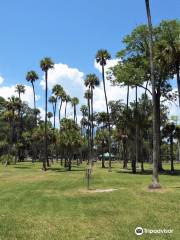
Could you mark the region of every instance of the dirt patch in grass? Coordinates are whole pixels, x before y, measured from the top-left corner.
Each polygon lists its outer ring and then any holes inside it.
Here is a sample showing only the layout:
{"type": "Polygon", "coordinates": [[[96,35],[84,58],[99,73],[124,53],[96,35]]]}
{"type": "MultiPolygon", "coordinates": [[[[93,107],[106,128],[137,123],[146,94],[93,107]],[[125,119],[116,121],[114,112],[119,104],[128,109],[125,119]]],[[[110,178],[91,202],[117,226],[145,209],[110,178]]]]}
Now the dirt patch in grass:
{"type": "Polygon", "coordinates": [[[166,188],[152,189],[146,188],[145,191],[148,192],[155,192],[162,193],[171,192],[174,190],[170,188],[166,188]]]}
{"type": "Polygon", "coordinates": [[[110,192],[112,192],[117,190],[119,189],[115,189],[112,188],[108,189],[102,189],[88,190],[93,193],[93,192],[96,193],[110,192]]]}

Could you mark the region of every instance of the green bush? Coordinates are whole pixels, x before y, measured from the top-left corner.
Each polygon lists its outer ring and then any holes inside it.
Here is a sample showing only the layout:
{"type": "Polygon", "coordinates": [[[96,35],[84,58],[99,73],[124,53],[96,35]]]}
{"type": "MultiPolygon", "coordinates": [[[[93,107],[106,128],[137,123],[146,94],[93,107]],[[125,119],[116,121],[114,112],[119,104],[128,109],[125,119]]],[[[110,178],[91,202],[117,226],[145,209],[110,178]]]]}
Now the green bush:
{"type": "Polygon", "coordinates": [[[0,157],[0,162],[3,164],[9,165],[15,162],[15,157],[13,155],[7,154],[5,154],[0,157]]]}

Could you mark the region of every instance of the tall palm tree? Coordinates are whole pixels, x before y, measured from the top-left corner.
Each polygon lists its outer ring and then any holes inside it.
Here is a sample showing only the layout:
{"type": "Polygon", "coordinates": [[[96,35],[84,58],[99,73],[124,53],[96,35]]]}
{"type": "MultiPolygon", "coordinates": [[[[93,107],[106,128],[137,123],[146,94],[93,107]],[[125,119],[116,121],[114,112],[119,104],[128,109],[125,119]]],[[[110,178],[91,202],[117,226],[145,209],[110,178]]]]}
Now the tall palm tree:
{"type": "Polygon", "coordinates": [[[27,72],[26,76],[26,80],[29,82],[31,82],[33,90],[33,94],[34,104],[34,108],[35,122],[36,124],[36,116],[35,111],[36,107],[35,92],[34,82],[39,79],[38,75],[35,71],[31,70],[32,71],[27,72]]]}
{"type": "Polygon", "coordinates": [[[92,147],[91,151],[93,154],[94,138],[94,126],[93,119],[94,121],[93,108],[93,91],[96,86],[99,86],[100,82],[98,77],[94,74],[88,74],[85,79],[85,86],[88,87],[91,93],[91,149],[92,147]]]}
{"type": "Polygon", "coordinates": [[[52,112],[48,112],[47,115],[48,120],[51,121],[49,120],[53,117],[53,113],[52,112]]]}
{"type": "Polygon", "coordinates": [[[152,29],[153,31],[151,16],[149,1],[150,0],[145,0],[147,15],[148,24],[149,34],[149,44],[150,62],[151,80],[152,88],[152,92],[153,110],[153,171],[152,182],[149,188],[153,188],[153,189],[161,187],[159,183],[158,170],[158,160],[159,162],[158,155],[159,157],[158,150],[158,143],[159,145],[158,138],[158,111],[156,101],[156,85],[154,72],[153,53],[153,34],[152,29]]]}
{"type": "Polygon", "coordinates": [[[88,136],[88,147],[90,155],[89,157],[88,155],[88,165],[90,162],[90,158],[92,157],[92,153],[91,150],[92,150],[90,146],[91,132],[90,116],[90,102],[92,95],[91,96],[91,91],[88,89],[85,93],[84,97],[87,99],[88,113],[88,132],[87,130],[88,136]]]}
{"type": "Polygon", "coordinates": [[[60,102],[59,107],[59,123],[60,125],[60,120],[61,116],[60,118],[61,113],[62,101],[62,96],[64,92],[64,91],[63,87],[59,84],[57,84],[53,87],[52,92],[55,96],[56,100],[56,102],[54,106],[55,106],[54,111],[55,109],[55,116],[56,114],[57,100],[61,101],[60,102]]]}
{"type": "Polygon", "coordinates": [[[80,110],[82,114],[83,117],[86,117],[88,114],[88,107],[86,105],[82,105],[80,108],[80,110]]]}
{"type": "Polygon", "coordinates": [[[25,86],[21,84],[17,84],[15,90],[16,93],[17,91],[19,99],[21,100],[21,94],[24,94],[25,92],[25,86]]]}
{"type": "Polygon", "coordinates": [[[85,127],[87,125],[87,121],[86,117],[88,116],[88,107],[86,105],[82,105],[80,108],[80,110],[82,114],[81,124],[82,128],[81,132],[83,136],[85,127]]]}
{"type": "Polygon", "coordinates": [[[70,95],[65,94],[63,97],[64,97],[65,103],[65,119],[67,115],[67,105],[70,101],[71,103],[71,99],[70,95]]]}
{"type": "MultiPolygon", "coordinates": [[[[19,123],[19,127],[18,140],[20,140],[22,135],[23,127],[23,120],[21,112],[21,107],[19,107],[18,112],[19,123]]],[[[17,84],[15,90],[15,92],[19,93],[18,94],[19,100],[21,103],[21,94],[24,94],[25,92],[25,86],[21,84],[17,84]]],[[[21,152],[19,148],[18,151],[19,161],[21,157],[21,152]]]]}
{"type": "Polygon", "coordinates": [[[54,65],[54,63],[50,58],[46,57],[45,58],[41,60],[40,64],[41,70],[45,72],[45,160],[43,162],[43,170],[46,170],[46,163],[47,161],[47,166],[49,166],[48,152],[47,147],[48,147],[47,138],[47,105],[48,89],[48,73],[49,69],[53,69],[54,65]]]}
{"type": "Polygon", "coordinates": [[[79,99],[76,97],[74,97],[71,99],[71,103],[74,110],[74,120],[77,124],[77,109],[76,108],[79,103],[79,99]]]}
{"type": "Polygon", "coordinates": [[[11,97],[7,99],[9,100],[5,102],[5,106],[7,111],[7,116],[9,117],[10,129],[10,135],[11,143],[12,147],[13,145],[16,141],[16,124],[15,124],[17,117],[16,111],[20,109],[21,107],[21,103],[19,99],[20,98],[18,98],[14,96],[11,97]]]}
{"type": "Polygon", "coordinates": [[[50,96],[49,99],[49,103],[51,103],[53,108],[53,117],[54,119],[53,126],[55,130],[55,123],[56,111],[57,97],[53,96],[50,96]]]}
{"type": "Polygon", "coordinates": [[[103,50],[99,50],[96,55],[96,62],[100,64],[102,68],[102,77],[103,81],[104,93],[106,105],[106,109],[108,117],[108,122],[109,138],[108,144],[109,146],[109,171],[111,171],[111,135],[110,118],[108,104],[107,96],[106,92],[105,75],[105,66],[107,62],[111,57],[111,55],[107,52],[109,51],[105,50],[101,49],[103,50]]]}
{"type": "MultiPolygon", "coordinates": [[[[16,93],[17,91],[20,102],[21,100],[21,94],[24,94],[25,92],[25,86],[21,84],[17,84],[15,90],[16,93]]],[[[22,117],[19,115],[21,115],[20,110],[20,108],[18,114],[19,116],[20,126],[22,129],[22,117]]]]}

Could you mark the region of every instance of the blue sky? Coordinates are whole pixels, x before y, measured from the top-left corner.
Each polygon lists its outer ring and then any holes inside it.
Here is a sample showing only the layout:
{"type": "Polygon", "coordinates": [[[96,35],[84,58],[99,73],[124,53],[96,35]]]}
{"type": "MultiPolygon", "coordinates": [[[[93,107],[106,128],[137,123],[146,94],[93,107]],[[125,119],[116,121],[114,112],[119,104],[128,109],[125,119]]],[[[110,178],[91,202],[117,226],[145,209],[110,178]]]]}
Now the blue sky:
{"type": "MultiPolygon", "coordinates": [[[[146,13],[144,0],[128,0],[124,1],[120,0],[49,0],[7,0],[1,1],[0,24],[1,37],[0,46],[0,75],[4,78],[4,82],[0,86],[1,88],[14,85],[20,82],[28,85],[25,80],[25,75],[27,71],[33,69],[37,71],[41,79],[43,75],[39,67],[39,61],[45,56],[49,56],[57,63],[67,64],[71,68],[76,68],[81,72],[85,74],[92,72],[99,73],[94,67],[94,58],[96,51],[100,48],[105,48],[109,50],[114,58],[117,51],[121,49],[122,45],[122,39],[126,34],[130,33],[133,28],[140,24],[146,23],[146,13]]],[[[151,0],[151,7],[153,24],[157,24],[163,19],[171,19],[180,17],[180,0],[151,0]]],[[[38,102],[38,106],[43,107],[43,92],[40,82],[36,84],[37,94],[41,96],[38,102]]],[[[77,89],[73,88],[73,95],[80,94],[78,85],[77,89]]],[[[72,84],[68,81],[68,85],[72,84]]]]}

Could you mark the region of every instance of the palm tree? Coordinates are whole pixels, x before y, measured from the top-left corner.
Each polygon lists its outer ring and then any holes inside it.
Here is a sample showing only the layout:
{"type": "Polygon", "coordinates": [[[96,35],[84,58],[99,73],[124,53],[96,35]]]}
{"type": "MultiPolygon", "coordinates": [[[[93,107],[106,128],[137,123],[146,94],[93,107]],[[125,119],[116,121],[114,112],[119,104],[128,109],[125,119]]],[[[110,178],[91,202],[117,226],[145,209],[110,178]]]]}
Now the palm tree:
{"type": "MultiPolygon", "coordinates": [[[[91,158],[92,154],[91,150],[92,150],[90,147],[90,143],[91,131],[90,116],[90,102],[92,95],[91,96],[91,91],[88,89],[85,93],[84,97],[87,99],[88,113],[88,132],[87,130],[88,136],[88,147],[90,155],[90,156],[87,157],[91,158]]],[[[89,163],[89,158],[88,160],[88,165],[89,163]]]]}
{"type": "MultiPolygon", "coordinates": [[[[15,90],[16,93],[17,91],[20,102],[21,100],[21,94],[24,94],[25,92],[25,86],[21,84],[17,84],[15,90]]],[[[20,116],[21,114],[20,115],[20,110],[19,108],[19,112],[18,112],[20,124],[21,129],[22,131],[22,117],[20,116]]]]}
{"type": "Polygon", "coordinates": [[[100,82],[98,77],[94,74],[88,74],[85,79],[85,86],[88,87],[91,93],[91,146],[92,150],[91,150],[93,153],[94,139],[93,135],[94,133],[94,127],[93,118],[94,120],[93,111],[93,91],[96,86],[99,86],[100,82]]]}
{"type": "Polygon", "coordinates": [[[35,111],[36,107],[35,92],[34,82],[39,79],[38,75],[35,71],[31,70],[32,71],[27,72],[26,76],[26,80],[29,82],[31,82],[33,90],[34,105],[34,109],[35,119],[35,124],[36,122],[36,116],[35,111]]]}
{"type": "MultiPolygon", "coordinates": [[[[59,123],[60,125],[60,121],[61,117],[60,118],[61,113],[62,101],[62,96],[64,92],[64,90],[62,86],[58,84],[57,84],[53,87],[52,92],[55,96],[56,100],[56,101],[54,105],[55,116],[56,114],[56,110],[57,102],[58,98],[60,100],[59,109],[59,123]]],[[[55,127],[55,122],[54,125],[55,127]]]]}
{"type": "Polygon", "coordinates": [[[152,182],[149,188],[155,189],[156,188],[160,188],[158,173],[158,160],[159,162],[158,155],[159,157],[158,150],[158,143],[159,145],[158,136],[158,120],[157,122],[158,116],[158,111],[156,101],[156,86],[154,72],[153,53],[153,40],[152,25],[150,9],[149,0],[145,0],[147,15],[148,24],[149,34],[149,44],[150,62],[151,80],[152,88],[152,92],[153,110],[153,171],[152,182]]]}
{"type": "Polygon", "coordinates": [[[47,115],[48,120],[51,121],[49,120],[53,117],[53,113],[52,112],[48,112],[47,115]]]}
{"type": "Polygon", "coordinates": [[[64,97],[65,105],[65,119],[67,115],[67,105],[70,101],[71,103],[71,99],[70,95],[64,94],[63,99],[64,97]]]}
{"type": "Polygon", "coordinates": [[[82,114],[83,118],[84,117],[88,116],[88,109],[87,105],[82,105],[80,108],[80,110],[82,114]]]}
{"type": "Polygon", "coordinates": [[[48,154],[47,147],[48,147],[47,142],[47,105],[48,89],[48,70],[53,68],[54,67],[54,63],[50,58],[46,57],[47,58],[42,59],[40,63],[41,70],[45,72],[45,160],[43,162],[43,170],[46,170],[46,163],[47,161],[47,166],[49,166],[48,154]]]}
{"type": "MultiPolygon", "coordinates": [[[[21,110],[20,106],[18,110],[19,126],[19,130],[18,139],[19,141],[22,135],[23,127],[23,123],[21,111],[21,110]]],[[[25,86],[21,84],[17,84],[15,90],[15,92],[19,93],[18,94],[19,100],[21,103],[21,94],[24,94],[25,92],[25,86]]],[[[20,157],[21,153],[19,149],[18,150],[19,159],[20,161],[20,157]]]]}
{"type": "Polygon", "coordinates": [[[53,126],[55,130],[55,123],[56,111],[57,97],[53,96],[50,96],[49,99],[49,103],[51,103],[53,108],[53,115],[54,121],[53,126]]]}
{"type": "Polygon", "coordinates": [[[88,116],[88,107],[86,105],[82,105],[80,108],[80,110],[82,114],[81,124],[82,128],[81,131],[82,135],[84,135],[84,131],[86,124],[87,126],[87,121],[86,117],[88,116]]]}
{"type": "Polygon", "coordinates": [[[77,112],[76,107],[79,103],[79,99],[76,97],[75,97],[71,99],[71,103],[73,108],[74,108],[74,120],[76,123],[77,125],[77,112]]]}
{"type": "Polygon", "coordinates": [[[21,93],[24,94],[25,92],[25,86],[21,84],[17,84],[15,90],[16,93],[17,91],[19,98],[20,100],[21,98],[21,93]]]}
{"type": "Polygon", "coordinates": [[[108,122],[109,138],[108,144],[109,146],[109,171],[111,171],[111,133],[110,122],[110,118],[108,104],[107,96],[106,92],[105,77],[105,66],[107,62],[111,57],[111,56],[108,52],[107,50],[99,50],[96,55],[96,62],[100,64],[102,68],[102,77],[103,81],[104,93],[106,105],[106,109],[108,117],[108,122]]]}
{"type": "Polygon", "coordinates": [[[5,116],[8,120],[10,125],[10,137],[11,147],[12,147],[14,143],[15,145],[16,139],[16,126],[15,122],[17,118],[17,116],[16,111],[20,109],[21,107],[21,103],[19,99],[20,98],[18,98],[14,96],[11,97],[7,99],[9,100],[5,102],[5,107],[7,111],[6,112],[5,116]]]}

